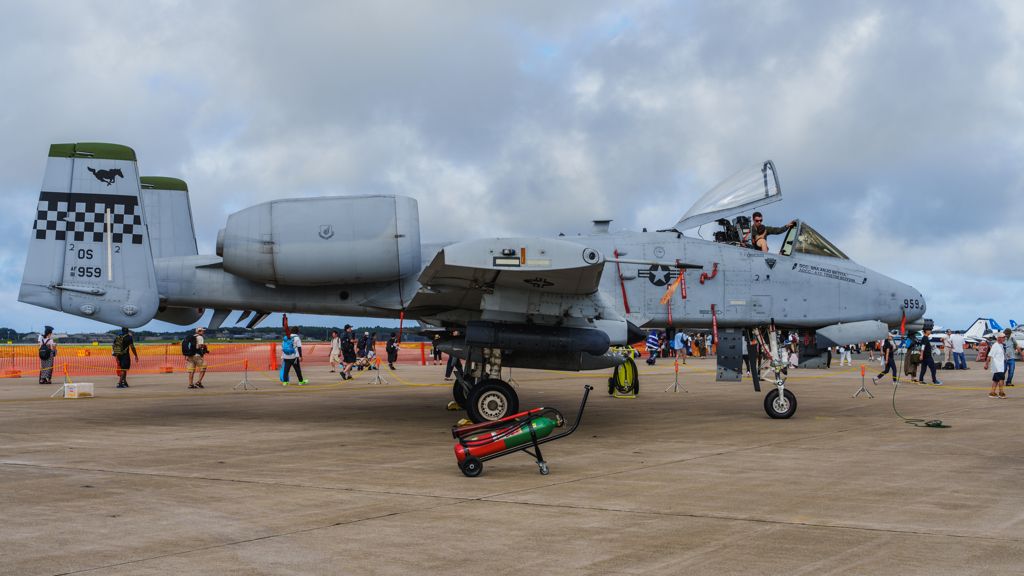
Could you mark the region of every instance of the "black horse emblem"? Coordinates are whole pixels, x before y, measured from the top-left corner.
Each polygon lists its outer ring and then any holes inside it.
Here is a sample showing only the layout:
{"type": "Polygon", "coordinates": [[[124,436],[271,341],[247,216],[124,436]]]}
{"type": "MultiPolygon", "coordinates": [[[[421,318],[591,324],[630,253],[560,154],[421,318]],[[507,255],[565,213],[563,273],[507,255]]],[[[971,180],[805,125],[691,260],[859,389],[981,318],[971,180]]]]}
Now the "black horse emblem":
{"type": "Polygon", "coordinates": [[[116,177],[124,177],[121,169],[103,170],[98,171],[90,167],[86,168],[93,173],[96,178],[108,186],[114,183],[116,177]]]}

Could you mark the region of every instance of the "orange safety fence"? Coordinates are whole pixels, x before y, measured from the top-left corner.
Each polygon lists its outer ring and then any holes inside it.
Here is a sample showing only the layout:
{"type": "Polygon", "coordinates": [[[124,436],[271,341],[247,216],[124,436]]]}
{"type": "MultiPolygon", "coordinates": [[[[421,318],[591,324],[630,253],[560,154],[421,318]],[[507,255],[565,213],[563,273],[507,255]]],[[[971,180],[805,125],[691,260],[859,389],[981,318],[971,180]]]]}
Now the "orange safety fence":
{"type": "MultiPolygon", "coordinates": [[[[230,372],[243,371],[243,362],[247,359],[251,367],[261,369],[276,369],[278,365],[275,352],[276,343],[254,344],[207,344],[210,352],[204,356],[209,372],[230,372]]],[[[115,374],[118,368],[109,345],[89,346],[57,345],[57,355],[54,359],[54,377],[61,377],[66,364],[68,376],[115,374]]],[[[186,357],[181,354],[180,343],[168,344],[144,344],[135,346],[139,358],[137,362],[132,356],[131,372],[156,373],[184,372],[186,357]]],[[[40,366],[37,346],[0,346],[0,377],[16,377],[38,373],[40,366]]]]}

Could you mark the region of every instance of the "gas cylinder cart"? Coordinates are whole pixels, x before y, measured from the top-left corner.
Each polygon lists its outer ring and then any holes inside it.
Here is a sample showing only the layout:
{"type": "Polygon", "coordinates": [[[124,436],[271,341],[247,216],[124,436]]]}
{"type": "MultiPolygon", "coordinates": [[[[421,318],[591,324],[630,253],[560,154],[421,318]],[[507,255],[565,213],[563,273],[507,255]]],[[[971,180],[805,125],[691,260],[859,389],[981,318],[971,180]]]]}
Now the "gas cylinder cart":
{"type": "Polygon", "coordinates": [[[497,421],[452,428],[453,437],[459,440],[454,449],[460,470],[468,477],[475,477],[481,475],[483,462],[521,451],[535,458],[541,474],[546,475],[549,471],[538,445],[568,436],[576,429],[580,422],[589,392],[594,388],[586,384],[582,401],[574,424],[568,431],[551,437],[553,429],[565,426],[565,419],[559,411],[553,408],[539,408],[507,417],[497,421]]]}

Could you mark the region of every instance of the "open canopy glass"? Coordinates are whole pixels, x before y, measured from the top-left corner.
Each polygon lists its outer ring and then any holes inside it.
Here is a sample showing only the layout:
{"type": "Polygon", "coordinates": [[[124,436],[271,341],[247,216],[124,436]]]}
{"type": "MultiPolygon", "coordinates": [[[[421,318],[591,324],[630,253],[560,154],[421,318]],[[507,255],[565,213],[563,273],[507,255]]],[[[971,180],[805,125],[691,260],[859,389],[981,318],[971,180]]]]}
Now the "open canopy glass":
{"type": "Polygon", "coordinates": [[[780,254],[787,256],[796,253],[810,254],[821,256],[848,259],[848,257],[820,234],[802,221],[797,220],[796,225],[789,230],[783,244],[780,254]]]}
{"type": "Polygon", "coordinates": [[[718,184],[698,200],[674,227],[676,231],[680,232],[773,202],[782,200],[781,190],[774,165],[771,159],[746,167],[718,184]]]}

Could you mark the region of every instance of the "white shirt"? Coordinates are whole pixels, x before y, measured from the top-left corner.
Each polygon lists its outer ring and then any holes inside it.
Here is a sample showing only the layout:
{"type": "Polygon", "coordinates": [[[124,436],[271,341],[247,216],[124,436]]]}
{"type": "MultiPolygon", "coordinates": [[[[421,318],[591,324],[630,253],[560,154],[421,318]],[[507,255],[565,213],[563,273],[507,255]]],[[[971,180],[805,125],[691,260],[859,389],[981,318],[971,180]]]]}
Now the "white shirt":
{"type": "Polygon", "coordinates": [[[338,336],[332,339],[331,346],[331,355],[340,355],[340,346],[341,340],[338,336]]]}
{"type": "Polygon", "coordinates": [[[203,345],[204,343],[204,339],[203,335],[199,334],[196,334],[196,346],[197,348],[203,345]]]}
{"type": "Polygon", "coordinates": [[[1003,346],[998,343],[998,341],[991,346],[988,355],[990,362],[990,370],[992,373],[1005,372],[1005,352],[1003,346]]]}
{"type": "Polygon", "coordinates": [[[964,350],[965,340],[964,336],[959,334],[954,334],[950,336],[950,339],[953,353],[963,353],[964,350]]]}

